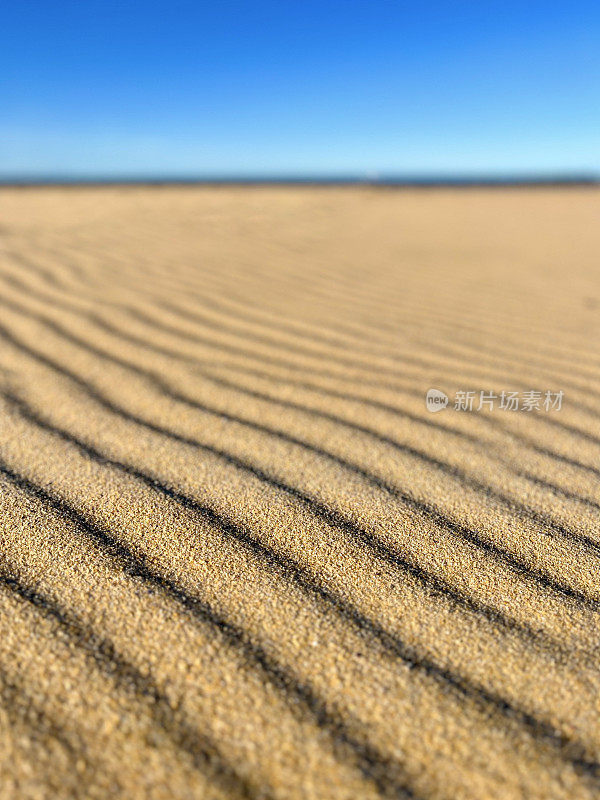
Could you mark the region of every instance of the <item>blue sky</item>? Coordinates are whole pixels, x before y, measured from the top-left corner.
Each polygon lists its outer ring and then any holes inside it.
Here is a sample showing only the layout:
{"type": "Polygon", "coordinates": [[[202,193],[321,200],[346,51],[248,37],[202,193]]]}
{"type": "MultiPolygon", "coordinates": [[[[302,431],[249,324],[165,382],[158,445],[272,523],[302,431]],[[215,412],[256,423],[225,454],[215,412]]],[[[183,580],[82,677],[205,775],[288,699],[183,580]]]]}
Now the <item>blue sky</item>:
{"type": "Polygon", "coordinates": [[[429,174],[600,171],[600,3],[474,0],[470,2],[298,1],[198,2],[62,0],[4,2],[0,15],[0,175],[143,176],[341,174],[429,174]]]}

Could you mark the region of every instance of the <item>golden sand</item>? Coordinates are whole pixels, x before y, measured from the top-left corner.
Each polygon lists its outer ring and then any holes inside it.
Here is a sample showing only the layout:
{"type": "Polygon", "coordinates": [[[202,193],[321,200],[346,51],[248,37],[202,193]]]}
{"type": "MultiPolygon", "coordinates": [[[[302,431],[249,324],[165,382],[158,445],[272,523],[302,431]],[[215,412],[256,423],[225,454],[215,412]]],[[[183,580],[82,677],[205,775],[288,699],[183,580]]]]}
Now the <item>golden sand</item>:
{"type": "Polygon", "coordinates": [[[441,800],[596,798],[600,795],[600,674],[598,669],[600,586],[600,193],[596,190],[389,191],[366,188],[191,188],[2,189],[0,201],[0,798],[260,798],[333,800],[390,797],[441,800]],[[564,392],[561,410],[477,410],[481,392],[564,392]],[[446,410],[431,414],[424,404],[428,388],[439,388],[451,397],[446,410]],[[459,391],[476,392],[473,412],[452,408],[459,391]]]}

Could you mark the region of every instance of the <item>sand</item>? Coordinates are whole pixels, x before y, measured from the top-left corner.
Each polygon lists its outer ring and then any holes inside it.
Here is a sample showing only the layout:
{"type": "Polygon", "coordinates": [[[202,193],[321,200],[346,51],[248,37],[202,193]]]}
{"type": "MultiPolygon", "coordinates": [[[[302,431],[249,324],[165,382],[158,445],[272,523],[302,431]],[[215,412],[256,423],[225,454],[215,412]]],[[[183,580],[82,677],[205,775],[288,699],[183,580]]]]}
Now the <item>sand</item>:
{"type": "Polygon", "coordinates": [[[600,795],[600,677],[598,666],[600,587],[600,191],[592,189],[395,191],[370,188],[105,188],[0,190],[0,798],[261,798],[338,800],[395,797],[419,800],[593,798],[600,795]],[[500,410],[501,392],[562,393],[561,409],[500,410]],[[448,407],[434,414],[424,404],[430,387],[448,394],[448,407]],[[456,393],[475,392],[473,411],[454,410],[456,393]],[[477,410],[481,392],[497,394],[494,407],[477,410]]]}

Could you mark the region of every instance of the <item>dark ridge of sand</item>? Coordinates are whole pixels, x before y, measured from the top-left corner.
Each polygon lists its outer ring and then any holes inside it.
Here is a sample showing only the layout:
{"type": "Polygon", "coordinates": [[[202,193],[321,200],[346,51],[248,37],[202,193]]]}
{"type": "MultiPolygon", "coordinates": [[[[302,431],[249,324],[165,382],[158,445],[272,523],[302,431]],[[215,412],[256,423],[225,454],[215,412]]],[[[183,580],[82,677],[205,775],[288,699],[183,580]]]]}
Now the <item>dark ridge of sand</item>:
{"type": "Polygon", "coordinates": [[[598,662],[600,591],[600,194],[596,189],[384,192],[364,188],[107,187],[0,191],[0,798],[346,798],[397,797],[417,800],[595,798],[600,794],[600,678],[598,662]],[[476,411],[480,392],[564,391],[561,411],[476,411]],[[424,405],[430,387],[450,395],[449,408],[431,414],[424,405]],[[451,408],[456,391],[477,392],[472,413],[451,408]]]}

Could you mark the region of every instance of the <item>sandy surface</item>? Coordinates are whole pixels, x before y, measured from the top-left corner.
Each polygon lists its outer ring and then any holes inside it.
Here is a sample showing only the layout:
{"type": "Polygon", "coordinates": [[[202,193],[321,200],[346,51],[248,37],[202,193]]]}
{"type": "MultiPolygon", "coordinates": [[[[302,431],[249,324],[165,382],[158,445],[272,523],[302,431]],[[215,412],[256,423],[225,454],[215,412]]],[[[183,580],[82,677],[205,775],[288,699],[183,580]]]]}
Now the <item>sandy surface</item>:
{"type": "Polygon", "coordinates": [[[105,188],[0,191],[0,798],[254,798],[358,800],[382,796],[435,800],[597,798],[600,794],[600,675],[598,670],[600,583],[600,192],[593,190],[392,191],[368,189],[105,188]],[[477,410],[480,392],[564,392],[561,410],[477,410]],[[449,407],[436,414],[425,409],[425,392],[434,386],[450,395],[449,407]],[[476,392],[473,412],[453,410],[459,391],[476,392]]]}

